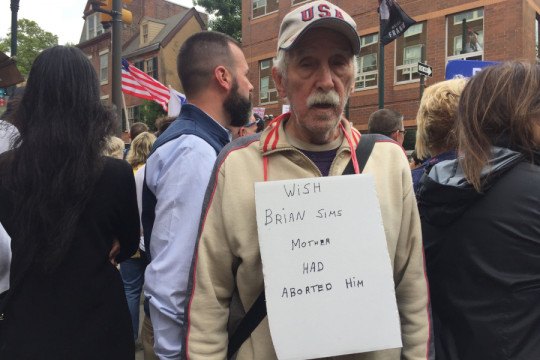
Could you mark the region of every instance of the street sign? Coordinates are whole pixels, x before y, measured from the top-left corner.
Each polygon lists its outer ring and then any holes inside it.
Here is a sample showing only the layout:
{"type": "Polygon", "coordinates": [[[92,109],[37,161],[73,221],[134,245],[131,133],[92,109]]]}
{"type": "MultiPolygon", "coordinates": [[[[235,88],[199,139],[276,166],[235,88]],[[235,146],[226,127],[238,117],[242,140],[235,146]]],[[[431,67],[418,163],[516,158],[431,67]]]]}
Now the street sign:
{"type": "Polygon", "coordinates": [[[418,73],[421,75],[432,77],[432,67],[428,66],[430,65],[424,64],[419,62],[418,65],[418,73]]]}

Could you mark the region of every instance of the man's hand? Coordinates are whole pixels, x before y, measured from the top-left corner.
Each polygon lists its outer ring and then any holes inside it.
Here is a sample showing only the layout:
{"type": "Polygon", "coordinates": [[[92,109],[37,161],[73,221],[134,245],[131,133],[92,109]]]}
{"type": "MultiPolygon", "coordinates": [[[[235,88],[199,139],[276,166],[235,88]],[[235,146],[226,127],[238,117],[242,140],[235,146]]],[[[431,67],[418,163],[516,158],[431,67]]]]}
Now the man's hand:
{"type": "Polygon", "coordinates": [[[109,253],[109,260],[114,266],[118,266],[118,264],[115,259],[116,257],[120,252],[120,244],[119,240],[115,238],[113,241],[111,249],[109,253]]]}

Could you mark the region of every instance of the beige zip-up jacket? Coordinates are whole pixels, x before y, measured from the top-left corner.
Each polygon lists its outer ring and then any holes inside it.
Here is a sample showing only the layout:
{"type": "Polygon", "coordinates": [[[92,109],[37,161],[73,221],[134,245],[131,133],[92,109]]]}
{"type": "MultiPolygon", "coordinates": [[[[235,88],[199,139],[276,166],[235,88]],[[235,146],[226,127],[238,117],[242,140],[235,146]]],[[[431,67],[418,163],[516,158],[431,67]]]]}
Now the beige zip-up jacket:
{"type": "MultiPolygon", "coordinates": [[[[187,308],[185,354],[189,360],[226,359],[230,320],[236,311],[232,310],[233,295],[238,296],[242,313],[250,308],[263,289],[262,267],[257,232],[254,193],[254,182],[264,181],[264,170],[263,157],[267,157],[267,181],[322,176],[317,166],[300,151],[288,142],[283,126],[287,119],[286,115],[275,120],[261,135],[242,138],[226,147],[219,156],[207,192],[199,239],[195,253],[190,287],[192,294],[187,308]]],[[[395,288],[401,323],[403,348],[336,357],[340,359],[366,359],[373,360],[426,359],[428,355],[429,329],[427,281],[425,276],[420,224],[410,171],[403,149],[392,141],[377,142],[363,172],[373,174],[380,204],[387,243],[393,269],[395,288]]],[[[238,360],[265,360],[276,359],[266,317],[244,343],[236,355],[238,360]]],[[[330,176],[341,175],[351,158],[351,149],[345,137],[330,168],[330,176]]],[[[351,127],[348,121],[342,119],[342,124],[356,146],[361,134],[351,127]]]]}

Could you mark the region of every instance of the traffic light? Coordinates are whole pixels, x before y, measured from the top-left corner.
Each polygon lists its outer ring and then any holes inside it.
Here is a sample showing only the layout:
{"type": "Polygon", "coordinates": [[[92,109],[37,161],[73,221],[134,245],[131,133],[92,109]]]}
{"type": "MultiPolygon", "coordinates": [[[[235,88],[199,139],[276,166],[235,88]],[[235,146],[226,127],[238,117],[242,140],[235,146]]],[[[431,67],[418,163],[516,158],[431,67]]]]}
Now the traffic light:
{"type": "MultiPolygon", "coordinates": [[[[133,18],[133,16],[132,12],[124,8],[122,8],[122,22],[129,25],[130,23],[131,25],[133,18]]],[[[132,0],[122,0],[122,6],[131,4],[132,2],[132,0]]]]}
{"type": "MultiPolygon", "coordinates": [[[[100,9],[106,11],[100,13],[100,19],[101,23],[110,23],[112,20],[112,6],[113,0],[100,0],[100,9]]],[[[122,7],[121,12],[122,14],[121,19],[123,23],[127,24],[131,24],[133,17],[132,12],[122,7]]],[[[132,0],[122,0],[122,6],[125,5],[131,4],[132,0]]]]}
{"type": "MultiPolygon", "coordinates": [[[[112,12],[112,1],[114,0],[103,0],[99,2],[101,3],[100,8],[102,10],[104,10],[110,13],[112,12]]],[[[112,16],[109,14],[104,12],[100,12],[100,21],[103,25],[103,23],[108,23],[112,21],[112,16]]]]}

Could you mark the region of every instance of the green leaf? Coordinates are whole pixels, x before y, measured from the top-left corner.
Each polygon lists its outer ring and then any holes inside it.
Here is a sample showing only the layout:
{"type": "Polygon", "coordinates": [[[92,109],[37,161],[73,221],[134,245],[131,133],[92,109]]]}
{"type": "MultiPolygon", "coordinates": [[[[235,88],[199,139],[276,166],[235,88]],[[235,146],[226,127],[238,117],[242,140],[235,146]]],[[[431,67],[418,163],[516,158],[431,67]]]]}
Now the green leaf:
{"type": "MultiPolygon", "coordinates": [[[[34,21],[26,19],[18,19],[17,34],[17,52],[16,56],[17,66],[19,70],[24,77],[27,77],[33,62],[40,52],[47,48],[58,45],[58,36],[44,30],[34,21]]],[[[0,38],[0,51],[5,52],[10,52],[11,44],[11,32],[9,32],[5,38],[0,38]]]]}

